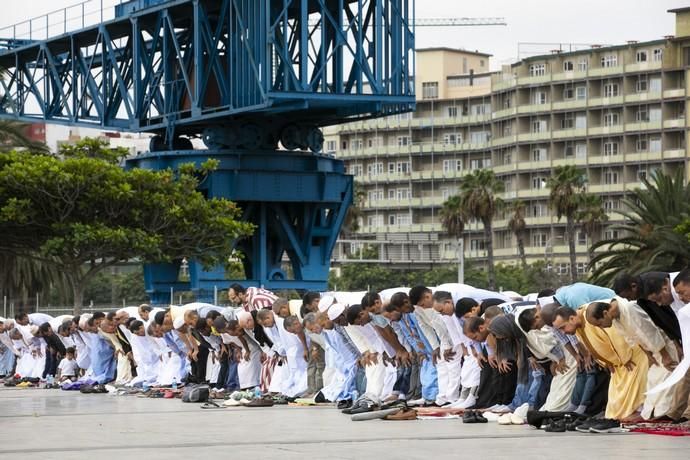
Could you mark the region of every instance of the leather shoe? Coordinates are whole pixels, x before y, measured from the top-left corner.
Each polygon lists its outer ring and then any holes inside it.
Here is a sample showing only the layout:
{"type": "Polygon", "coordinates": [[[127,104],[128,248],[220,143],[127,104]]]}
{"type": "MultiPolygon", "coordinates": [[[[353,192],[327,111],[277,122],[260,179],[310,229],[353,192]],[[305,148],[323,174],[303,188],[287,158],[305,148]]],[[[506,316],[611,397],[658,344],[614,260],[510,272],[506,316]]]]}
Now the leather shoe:
{"type": "Polygon", "coordinates": [[[477,414],[475,411],[471,410],[470,411],[466,411],[463,415],[463,423],[480,423],[477,419],[477,414]]]}

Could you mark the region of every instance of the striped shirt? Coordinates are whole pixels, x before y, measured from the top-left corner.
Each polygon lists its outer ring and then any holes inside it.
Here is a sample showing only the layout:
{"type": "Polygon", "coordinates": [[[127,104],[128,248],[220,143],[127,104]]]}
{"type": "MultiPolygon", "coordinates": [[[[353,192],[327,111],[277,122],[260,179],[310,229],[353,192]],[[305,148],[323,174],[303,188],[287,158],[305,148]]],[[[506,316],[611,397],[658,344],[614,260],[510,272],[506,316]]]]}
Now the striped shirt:
{"type": "Polygon", "coordinates": [[[278,298],[273,292],[261,288],[253,287],[246,288],[246,299],[243,306],[244,310],[249,312],[267,308],[271,308],[273,304],[278,298]]]}

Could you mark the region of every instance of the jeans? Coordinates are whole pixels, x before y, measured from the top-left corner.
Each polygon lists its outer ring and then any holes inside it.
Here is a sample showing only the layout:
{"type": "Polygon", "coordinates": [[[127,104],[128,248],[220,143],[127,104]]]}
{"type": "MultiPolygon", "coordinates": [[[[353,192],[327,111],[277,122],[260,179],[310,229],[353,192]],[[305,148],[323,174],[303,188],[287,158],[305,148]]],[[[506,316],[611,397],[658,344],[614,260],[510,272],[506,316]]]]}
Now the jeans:
{"type": "Polygon", "coordinates": [[[225,359],[221,362],[221,370],[220,368],[217,384],[218,387],[222,387],[229,391],[239,390],[239,379],[237,371],[237,363],[234,358],[234,354],[230,352],[230,356],[225,359]]]}
{"type": "Polygon", "coordinates": [[[399,366],[397,369],[397,379],[395,384],[393,390],[403,395],[407,395],[410,387],[411,367],[405,367],[399,366]]]}
{"type": "Polygon", "coordinates": [[[541,369],[531,371],[527,383],[518,383],[516,389],[515,396],[509,406],[511,410],[515,410],[518,407],[526,403],[528,404],[530,408],[535,408],[539,395],[539,391],[541,387],[545,372],[541,369]]]}
{"type": "Polygon", "coordinates": [[[597,372],[594,367],[591,371],[579,371],[576,378],[576,382],[571,400],[571,403],[578,406],[589,406],[591,403],[592,397],[596,384],[596,376],[597,372]]]}

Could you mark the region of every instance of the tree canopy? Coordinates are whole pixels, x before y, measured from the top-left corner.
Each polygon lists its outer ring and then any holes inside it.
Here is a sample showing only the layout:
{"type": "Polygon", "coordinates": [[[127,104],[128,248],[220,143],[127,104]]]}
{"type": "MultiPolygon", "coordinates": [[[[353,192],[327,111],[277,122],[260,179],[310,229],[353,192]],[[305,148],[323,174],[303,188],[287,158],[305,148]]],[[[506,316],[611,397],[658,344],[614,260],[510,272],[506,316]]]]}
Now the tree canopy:
{"type": "Polygon", "coordinates": [[[233,240],[250,234],[253,226],[238,221],[241,210],[233,203],[223,199],[206,199],[196,188],[208,171],[197,171],[190,167],[177,171],[125,170],[115,163],[122,152],[88,140],[63,149],[64,160],[52,156],[30,155],[14,152],[0,154],[0,250],[52,263],[63,271],[73,291],[75,308],[81,307],[84,285],[96,274],[107,267],[123,261],[138,259],[144,262],[165,262],[184,258],[195,259],[208,266],[224,262],[231,253],[233,240]]]}

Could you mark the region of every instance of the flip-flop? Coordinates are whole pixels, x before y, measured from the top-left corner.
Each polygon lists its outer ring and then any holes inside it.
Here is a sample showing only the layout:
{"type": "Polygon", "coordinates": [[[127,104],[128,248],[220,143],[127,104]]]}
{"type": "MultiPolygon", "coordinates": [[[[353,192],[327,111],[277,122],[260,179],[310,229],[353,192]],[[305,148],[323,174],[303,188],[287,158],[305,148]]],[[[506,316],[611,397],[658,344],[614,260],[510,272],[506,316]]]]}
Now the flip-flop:
{"type": "Polygon", "coordinates": [[[225,407],[220,405],[214,402],[210,401],[200,405],[201,409],[224,409],[225,407]]]}

